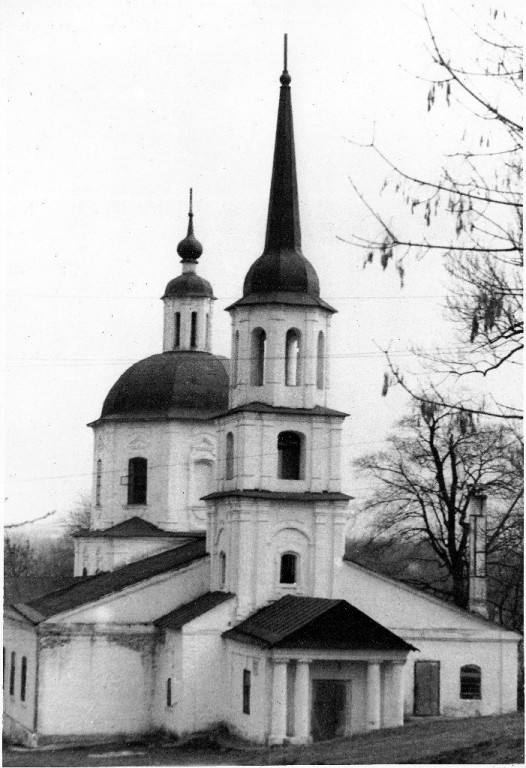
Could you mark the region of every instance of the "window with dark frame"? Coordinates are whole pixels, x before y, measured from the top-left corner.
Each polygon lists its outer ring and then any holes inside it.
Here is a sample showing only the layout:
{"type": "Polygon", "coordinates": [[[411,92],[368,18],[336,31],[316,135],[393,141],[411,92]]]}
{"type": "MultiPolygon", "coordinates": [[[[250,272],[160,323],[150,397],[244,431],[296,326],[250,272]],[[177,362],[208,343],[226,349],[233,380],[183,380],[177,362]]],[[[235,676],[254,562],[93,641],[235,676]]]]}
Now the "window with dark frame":
{"type": "Polygon", "coordinates": [[[167,680],[166,689],[166,704],[168,707],[172,706],[172,679],[170,676],[167,680]]]}
{"type": "Polygon", "coordinates": [[[96,480],[95,501],[95,505],[100,507],[101,501],[101,493],[102,471],[102,461],[100,458],[97,460],[96,471],[96,480]]]}
{"type": "Polygon", "coordinates": [[[287,431],[283,432],[278,435],[278,476],[280,479],[293,480],[297,480],[301,479],[302,463],[302,437],[299,433],[287,431]]]}
{"type": "Polygon", "coordinates": [[[250,714],[250,707],[251,685],[251,674],[250,670],[244,669],[243,672],[243,714],[250,714]]]}
{"type": "Polygon", "coordinates": [[[11,654],[10,682],[9,687],[9,692],[12,697],[15,693],[15,687],[16,665],[16,653],[13,651],[11,654]]]}
{"type": "Polygon", "coordinates": [[[324,335],[321,330],[318,335],[317,348],[317,373],[316,377],[317,383],[317,389],[323,390],[325,385],[325,344],[324,335]]]}
{"type": "Polygon", "coordinates": [[[286,386],[298,386],[300,383],[300,332],[296,329],[289,329],[286,334],[285,353],[285,382],[286,386]]]}
{"type": "Polygon", "coordinates": [[[264,384],[265,372],[266,334],[262,328],[258,327],[252,331],[251,369],[251,375],[250,382],[252,386],[261,386],[264,384]]]}
{"type": "Polygon", "coordinates": [[[481,668],[477,665],[463,665],[460,670],[460,699],[481,699],[481,668]]]}
{"type": "Polygon", "coordinates": [[[226,581],[226,555],[224,551],[221,551],[219,556],[220,566],[220,586],[224,588],[226,581]]]}
{"type": "Polygon", "coordinates": [[[147,492],[147,459],[140,457],[135,457],[129,460],[128,471],[128,498],[127,503],[130,505],[142,505],[146,504],[147,492]]]}
{"type": "Polygon", "coordinates": [[[22,702],[24,702],[26,697],[27,668],[27,657],[23,656],[21,663],[21,669],[20,692],[20,697],[22,702]]]}
{"type": "Polygon", "coordinates": [[[191,333],[190,344],[191,348],[197,348],[197,312],[191,312],[191,333]]]}
{"type": "Polygon", "coordinates": [[[293,553],[286,553],[281,556],[280,569],[280,584],[295,584],[297,576],[297,555],[293,553]]]}
{"type": "Polygon", "coordinates": [[[174,348],[179,348],[181,339],[181,313],[176,311],[174,318],[175,322],[174,323],[174,348]]]}

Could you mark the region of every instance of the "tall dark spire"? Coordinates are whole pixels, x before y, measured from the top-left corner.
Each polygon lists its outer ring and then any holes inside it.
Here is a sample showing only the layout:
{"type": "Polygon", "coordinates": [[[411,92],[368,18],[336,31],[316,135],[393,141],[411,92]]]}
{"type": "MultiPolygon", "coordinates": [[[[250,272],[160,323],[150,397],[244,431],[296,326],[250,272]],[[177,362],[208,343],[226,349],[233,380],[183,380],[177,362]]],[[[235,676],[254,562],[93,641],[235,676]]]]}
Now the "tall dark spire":
{"type": "Polygon", "coordinates": [[[291,251],[301,255],[301,238],[298,197],[290,84],[291,78],[287,69],[287,34],[284,38],[284,69],[280,79],[281,83],[271,185],[264,254],[291,251]]]}

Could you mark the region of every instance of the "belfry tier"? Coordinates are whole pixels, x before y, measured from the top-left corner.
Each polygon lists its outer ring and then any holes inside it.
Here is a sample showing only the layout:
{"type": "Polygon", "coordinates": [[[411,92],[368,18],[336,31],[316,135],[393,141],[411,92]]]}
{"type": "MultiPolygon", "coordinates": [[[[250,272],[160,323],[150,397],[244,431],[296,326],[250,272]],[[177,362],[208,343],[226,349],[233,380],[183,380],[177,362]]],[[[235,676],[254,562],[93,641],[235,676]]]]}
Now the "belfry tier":
{"type": "Polygon", "coordinates": [[[209,507],[207,541],[211,559],[212,588],[230,591],[237,595],[236,618],[242,618],[271,600],[290,594],[332,597],[338,564],[343,556],[348,496],[341,492],[340,457],[342,420],[348,415],[327,407],[329,334],[331,318],[335,310],[321,298],[317,272],[302,253],[289,75],[285,64],[281,85],[265,245],[263,253],[252,265],[245,278],[242,297],[228,308],[232,318],[232,350],[229,411],[217,418],[218,461],[217,490],[205,497],[209,507]]]}
{"type": "Polygon", "coordinates": [[[203,251],[202,244],[195,238],[193,226],[192,190],[190,190],[189,218],[187,236],[178,244],[177,251],[182,261],[182,273],[168,283],[162,298],[164,303],[163,352],[174,351],[193,351],[210,352],[212,344],[211,334],[212,330],[212,310],[215,299],[211,284],[196,273],[197,262],[203,251]]]}

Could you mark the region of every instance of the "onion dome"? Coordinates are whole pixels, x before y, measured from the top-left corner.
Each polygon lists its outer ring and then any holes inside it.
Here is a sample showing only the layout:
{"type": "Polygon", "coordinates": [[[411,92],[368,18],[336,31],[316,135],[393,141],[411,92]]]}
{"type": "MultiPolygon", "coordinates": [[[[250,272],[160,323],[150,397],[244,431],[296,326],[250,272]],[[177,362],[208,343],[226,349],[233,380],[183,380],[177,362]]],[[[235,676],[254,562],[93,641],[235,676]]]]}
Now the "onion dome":
{"type": "Polygon", "coordinates": [[[192,198],[192,189],[190,189],[190,198],[188,218],[189,217],[187,236],[184,239],[180,241],[177,247],[177,251],[180,256],[183,263],[197,263],[197,261],[202,254],[203,248],[200,242],[194,237],[193,221],[192,198]]]}
{"type": "Polygon", "coordinates": [[[180,418],[205,419],[228,408],[228,392],[229,388],[228,359],[205,352],[174,351],[153,355],[134,364],[124,372],[110,390],[103,404],[100,420],[138,420],[180,418]]]}
{"type": "Polygon", "coordinates": [[[173,297],[177,297],[181,298],[188,297],[202,297],[215,299],[211,283],[198,275],[194,272],[185,272],[180,275],[169,282],[166,287],[165,292],[162,298],[173,297]]]}
{"type": "Polygon", "coordinates": [[[320,298],[320,285],[315,269],[302,253],[294,138],[290,83],[291,79],[287,69],[287,37],[285,34],[284,70],[280,78],[280,92],[274,154],[265,243],[263,255],[253,263],[244,279],[243,298],[231,306],[265,303],[281,303],[320,306],[330,311],[336,311],[320,298]]]}

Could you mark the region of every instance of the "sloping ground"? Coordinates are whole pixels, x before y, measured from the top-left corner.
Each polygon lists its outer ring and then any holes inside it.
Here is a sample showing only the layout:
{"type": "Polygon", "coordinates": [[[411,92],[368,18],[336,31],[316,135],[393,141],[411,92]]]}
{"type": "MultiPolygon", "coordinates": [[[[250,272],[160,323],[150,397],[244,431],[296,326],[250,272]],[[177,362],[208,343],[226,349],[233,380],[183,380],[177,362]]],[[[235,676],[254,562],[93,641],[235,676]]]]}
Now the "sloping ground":
{"type": "Polygon", "coordinates": [[[414,721],[402,728],[386,730],[345,739],[317,743],[306,747],[255,747],[221,734],[205,734],[190,739],[188,743],[147,742],[132,745],[126,744],[73,749],[28,751],[5,749],[3,756],[3,766],[60,766],[227,765],[362,764],[433,763],[524,764],[524,724],[522,715],[503,716],[453,720],[414,721]]]}

